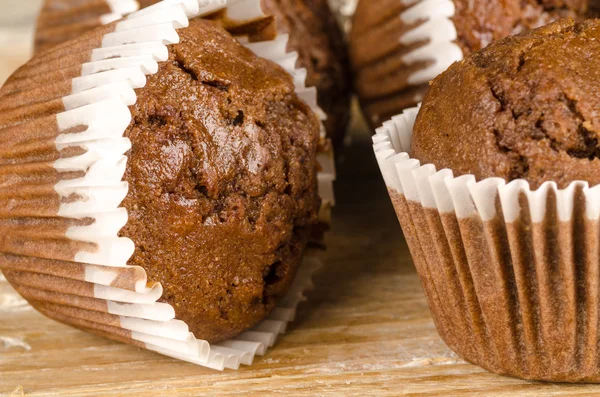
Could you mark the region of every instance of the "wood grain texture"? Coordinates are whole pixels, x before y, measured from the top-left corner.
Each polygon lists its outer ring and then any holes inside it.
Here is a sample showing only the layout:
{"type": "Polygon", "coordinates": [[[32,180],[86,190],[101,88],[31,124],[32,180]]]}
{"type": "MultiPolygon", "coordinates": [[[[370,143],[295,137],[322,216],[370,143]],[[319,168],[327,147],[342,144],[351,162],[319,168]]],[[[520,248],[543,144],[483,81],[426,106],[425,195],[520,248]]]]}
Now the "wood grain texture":
{"type": "MultiPolygon", "coordinates": [[[[0,396],[76,396],[282,396],[587,396],[600,394],[600,385],[558,385],[529,382],[497,376],[460,360],[440,339],[432,322],[420,284],[374,161],[365,126],[355,126],[352,140],[341,161],[339,181],[336,185],[338,200],[328,251],[325,255],[326,267],[315,276],[316,289],[309,293],[309,301],[301,305],[297,321],[266,356],[256,360],[253,366],[236,371],[216,372],[87,334],[52,321],[35,312],[4,282],[0,282],[0,396]]],[[[0,51],[0,81],[4,80],[12,66],[5,62],[7,51],[0,51]]],[[[4,14],[14,0],[0,0],[0,21],[5,21],[4,14]]],[[[27,40],[21,40],[13,54],[27,54],[27,40]]],[[[37,3],[30,0],[32,14],[37,3]]]]}

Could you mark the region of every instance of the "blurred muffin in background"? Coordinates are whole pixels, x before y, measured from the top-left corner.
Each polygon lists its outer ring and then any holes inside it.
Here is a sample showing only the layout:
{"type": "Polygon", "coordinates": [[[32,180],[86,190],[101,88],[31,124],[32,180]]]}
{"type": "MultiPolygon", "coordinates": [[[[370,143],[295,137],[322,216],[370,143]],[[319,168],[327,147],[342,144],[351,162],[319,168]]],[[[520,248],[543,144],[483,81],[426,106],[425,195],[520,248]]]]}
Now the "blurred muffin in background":
{"type": "Polygon", "coordinates": [[[307,85],[316,87],[319,93],[318,98],[318,103],[328,117],[325,123],[327,133],[337,148],[341,145],[350,117],[350,103],[352,92],[349,64],[343,35],[326,0],[262,0],[263,9],[275,17],[277,28],[280,33],[288,33],[290,38],[287,51],[296,51],[299,55],[297,67],[307,68],[307,85]]]}
{"type": "Polygon", "coordinates": [[[350,36],[350,54],[355,80],[355,85],[365,114],[373,127],[379,126],[386,120],[421,101],[428,88],[429,81],[445,70],[454,62],[496,40],[547,24],[561,18],[572,18],[577,20],[598,17],[600,8],[600,3],[595,0],[562,1],[558,0],[543,1],[533,0],[443,0],[439,1],[423,0],[400,1],[384,0],[361,0],[357,7],[350,36]]]}

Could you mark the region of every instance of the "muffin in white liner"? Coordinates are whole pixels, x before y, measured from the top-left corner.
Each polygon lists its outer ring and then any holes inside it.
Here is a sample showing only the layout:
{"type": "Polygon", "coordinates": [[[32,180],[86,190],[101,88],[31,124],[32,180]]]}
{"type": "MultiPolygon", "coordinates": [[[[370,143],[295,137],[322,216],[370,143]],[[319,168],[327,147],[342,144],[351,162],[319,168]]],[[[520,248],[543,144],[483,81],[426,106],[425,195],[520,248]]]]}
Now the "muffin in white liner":
{"type": "Polygon", "coordinates": [[[407,108],[415,106],[423,99],[429,81],[448,68],[451,64],[501,38],[544,25],[554,20],[567,17],[577,19],[594,18],[599,16],[598,9],[589,1],[565,4],[560,7],[544,2],[481,0],[363,0],[358,3],[350,35],[350,53],[355,76],[355,84],[364,112],[372,126],[379,127],[382,123],[407,108]]]}
{"type": "Polygon", "coordinates": [[[426,294],[438,331],[447,344],[462,357],[493,372],[530,379],[573,382],[600,381],[598,341],[599,296],[600,186],[589,187],[586,182],[574,182],[562,191],[551,181],[532,191],[525,180],[517,180],[507,183],[502,178],[490,178],[478,181],[471,174],[455,178],[450,169],[436,170],[432,164],[423,164],[409,156],[413,127],[418,108],[411,108],[379,128],[373,138],[375,154],[426,294]]]}
{"type": "MultiPolygon", "coordinates": [[[[127,183],[122,182],[130,141],[122,136],[131,119],[129,107],[136,102],[135,88],[144,87],[147,75],[156,73],[159,63],[168,58],[167,45],[179,41],[177,30],[188,26],[188,18],[210,14],[226,7],[231,24],[249,23],[263,16],[259,1],[206,2],[194,0],[168,0],[135,13],[120,21],[101,28],[96,36],[75,46],[57,46],[13,75],[2,93],[10,98],[10,106],[3,106],[3,151],[6,162],[2,167],[4,186],[1,256],[0,266],[11,284],[39,310],[50,317],[85,330],[215,369],[236,368],[241,364],[250,364],[255,354],[263,354],[293,318],[296,306],[303,298],[303,291],[310,287],[311,274],[321,264],[314,251],[308,249],[292,288],[266,321],[232,340],[211,346],[190,333],[186,324],[176,319],[174,307],[157,301],[163,292],[160,284],[148,280],[144,269],[125,265],[134,250],[132,240],[118,237],[119,230],[127,223],[127,210],[118,207],[128,192],[127,183]],[[11,156],[24,157],[30,160],[27,164],[10,165],[11,156]],[[40,222],[38,217],[49,217],[53,222],[40,222]],[[38,153],[39,161],[30,161],[38,153]]],[[[316,90],[304,86],[304,72],[293,67],[294,54],[285,54],[286,38],[281,36],[271,41],[245,44],[258,55],[278,63],[294,76],[297,93],[316,113],[316,90]]],[[[323,200],[321,220],[327,223],[333,199],[331,184],[335,176],[331,153],[321,153],[318,160],[322,169],[318,177],[320,194],[323,200]]]]}

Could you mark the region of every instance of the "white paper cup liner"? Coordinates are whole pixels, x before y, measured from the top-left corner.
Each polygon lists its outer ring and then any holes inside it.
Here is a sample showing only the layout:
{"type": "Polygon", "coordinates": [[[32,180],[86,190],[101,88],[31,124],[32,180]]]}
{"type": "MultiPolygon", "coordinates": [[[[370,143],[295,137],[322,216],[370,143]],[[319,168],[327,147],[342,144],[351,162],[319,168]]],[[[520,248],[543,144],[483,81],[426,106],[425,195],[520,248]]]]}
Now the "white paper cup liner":
{"type": "Polygon", "coordinates": [[[460,47],[456,44],[457,32],[453,19],[456,11],[453,0],[405,0],[395,3],[377,7],[368,0],[363,0],[358,4],[357,15],[351,36],[351,51],[358,93],[364,108],[372,124],[379,125],[393,114],[398,113],[421,102],[430,80],[447,69],[453,63],[463,59],[463,53],[460,47]]]}
{"type": "MultiPolygon", "coordinates": [[[[3,184],[0,194],[0,267],[8,280],[35,308],[50,317],[90,332],[145,348],[169,356],[219,370],[251,364],[254,356],[264,354],[293,319],[297,305],[304,299],[304,291],[311,287],[311,275],[321,264],[316,252],[308,248],[295,280],[287,295],[265,321],[232,340],[213,345],[194,337],[169,304],[158,302],[163,292],[161,284],[148,280],[144,269],[126,265],[135,248],[132,240],[117,235],[127,221],[127,210],[119,207],[129,190],[123,179],[130,141],[122,136],[132,118],[129,108],[136,100],[135,88],[144,87],[147,75],[157,73],[158,63],[168,58],[168,44],[179,42],[178,29],[188,26],[188,19],[225,10],[230,26],[240,26],[262,17],[259,0],[204,1],[200,0],[166,0],[98,29],[98,34],[85,40],[55,46],[15,73],[0,91],[3,100],[0,106],[2,157],[0,176],[3,184]]],[[[289,61],[295,55],[286,53],[287,36],[280,36],[268,42],[245,43],[255,54],[281,64],[294,78],[297,92],[318,115],[322,113],[316,105],[316,89],[304,85],[305,72],[289,61]]],[[[319,190],[323,203],[320,220],[327,223],[333,199],[332,183],[335,177],[332,153],[319,153],[319,190]]]]}
{"type": "Polygon", "coordinates": [[[428,299],[434,320],[442,338],[462,357],[493,372],[529,379],[572,382],[600,381],[598,341],[599,304],[600,186],[589,187],[586,182],[574,182],[562,191],[551,181],[534,191],[525,180],[506,181],[497,177],[478,181],[472,174],[455,177],[450,169],[438,170],[431,164],[421,165],[418,159],[409,158],[412,130],[418,109],[413,108],[385,123],[373,138],[375,154],[428,299]]]}

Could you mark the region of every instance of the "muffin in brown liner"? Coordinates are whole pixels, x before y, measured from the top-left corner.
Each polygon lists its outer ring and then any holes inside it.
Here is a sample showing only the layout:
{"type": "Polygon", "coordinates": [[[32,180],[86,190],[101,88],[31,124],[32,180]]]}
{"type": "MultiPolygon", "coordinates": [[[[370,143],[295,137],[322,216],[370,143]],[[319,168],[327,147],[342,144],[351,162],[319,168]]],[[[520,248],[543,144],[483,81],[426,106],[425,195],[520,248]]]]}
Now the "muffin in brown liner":
{"type": "MultiPolygon", "coordinates": [[[[163,294],[162,285],[148,279],[144,269],[126,265],[135,248],[130,239],[118,235],[128,221],[127,211],[118,207],[128,192],[128,184],[122,181],[131,144],[122,134],[131,122],[130,106],[136,102],[136,90],[146,84],[146,75],[154,75],[169,55],[166,44],[179,42],[177,30],[188,26],[188,18],[217,13],[223,6],[194,2],[160,3],[120,21],[104,26],[74,42],[58,45],[44,52],[16,72],[1,90],[2,159],[0,169],[3,187],[0,197],[1,228],[4,232],[0,239],[1,267],[9,282],[36,308],[52,318],[88,331],[212,368],[236,368],[241,364],[250,364],[255,354],[263,354],[292,319],[296,305],[303,299],[302,293],[310,284],[310,276],[320,263],[311,249],[307,250],[297,276],[288,293],[265,321],[231,340],[215,345],[196,339],[184,322],[176,319],[176,312],[170,304],[158,302],[163,294]]],[[[295,78],[297,94],[316,109],[316,92],[304,86],[302,71],[286,65],[285,36],[271,41],[247,44],[257,55],[281,64],[295,78]]],[[[230,24],[243,33],[256,36],[271,22],[261,22],[260,4],[254,1],[241,1],[227,8],[230,24]],[[235,15],[252,16],[244,21],[233,19],[235,15]]],[[[334,177],[331,154],[318,155],[322,170],[318,178],[323,197],[322,221],[326,222],[332,201],[330,185],[334,177]]]]}
{"type": "Polygon", "coordinates": [[[567,382],[600,382],[600,357],[598,353],[598,289],[600,193],[596,110],[597,97],[596,58],[600,25],[596,19],[580,22],[564,20],[495,42],[452,66],[433,81],[420,109],[413,108],[383,124],[373,139],[375,153],[423,285],[440,335],[460,356],[493,372],[528,379],[567,382]]]}
{"type": "Polygon", "coordinates": [[[537,190],[531,190],[527,182],[518,180],[508,183],[498,177],[476,181],[472,174],[454,178],[451,170],[436,171],[432,164],[422,166],[408,155],[416,108],[396,118],[395,122],[379,129],[374,138],[374,147],[387,187],[429,302],[436,327],[447,344],[463,358],[493,372],[528,379],[567,382],[600,382],[600,370],[598,348],[598,289],[600,186],[588,187],[586,182],[575,182],[562,191],[552,182],[545,183],[537,190]]]}

